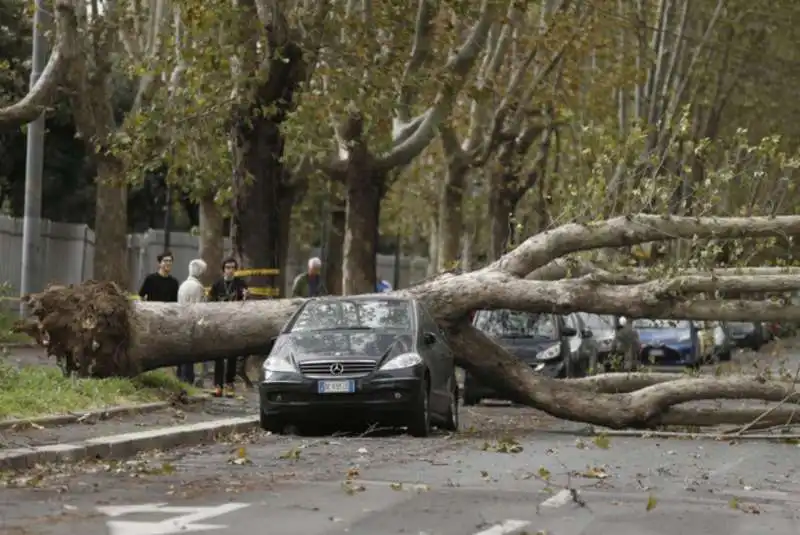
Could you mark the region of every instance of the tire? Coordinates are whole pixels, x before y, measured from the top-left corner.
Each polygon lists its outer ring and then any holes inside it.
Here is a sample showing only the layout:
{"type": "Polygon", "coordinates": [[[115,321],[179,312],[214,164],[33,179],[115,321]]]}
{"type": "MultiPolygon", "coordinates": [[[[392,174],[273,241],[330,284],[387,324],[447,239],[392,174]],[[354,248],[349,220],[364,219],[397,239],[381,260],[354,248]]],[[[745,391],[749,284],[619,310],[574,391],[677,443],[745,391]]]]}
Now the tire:
{"type": "Polygon", "coordinates": [[[265,431],[270,432],[274,434],[282,434],[285,428],[285,422],[281,419],[275,416],[270,416],[266,415],[263,411],[260,411],[260,427],[265,431]]]}
{"type": "Polygon", "coordinates": [[[732,356],[732,352],[729,350],[719,355],[719,360],[722,362],[727,362],[731,361],[732,356]]]}
{"type": "Polygon", "coordinates": [[[449,407],[442,428],[444,430],[456,432],[459,428],[459,395],[457,383],[456,382],[451,390],[451,398],[449,407]]]}
{"type": "Polygon", "coordinates": [[[415,437],[424,438],[429,436],[431,429],[430,406],[429,381],[427,377],[422,381],[420,390],[415,406],[411,413],[407,427],[409,434],[415,437]]]}

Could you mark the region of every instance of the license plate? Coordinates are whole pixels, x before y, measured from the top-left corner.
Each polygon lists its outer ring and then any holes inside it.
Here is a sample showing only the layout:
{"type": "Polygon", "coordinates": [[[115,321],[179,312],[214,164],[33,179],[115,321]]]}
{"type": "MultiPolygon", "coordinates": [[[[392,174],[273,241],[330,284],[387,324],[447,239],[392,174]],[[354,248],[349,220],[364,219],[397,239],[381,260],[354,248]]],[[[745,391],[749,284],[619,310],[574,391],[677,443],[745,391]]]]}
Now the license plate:
{"type": "Polygon", "coordinates": [[[322,394],[341,393],[355,393],[355,385],[353,380],[343,380],[341,381],[318,381],[318,393],[322,394]]]}
{"type": "Polygon", "coordinates": [[[664,355],[664,351],[661,349],[651,349],[649,352],[649,356],[655,357],[659,357],[664,355]]]}

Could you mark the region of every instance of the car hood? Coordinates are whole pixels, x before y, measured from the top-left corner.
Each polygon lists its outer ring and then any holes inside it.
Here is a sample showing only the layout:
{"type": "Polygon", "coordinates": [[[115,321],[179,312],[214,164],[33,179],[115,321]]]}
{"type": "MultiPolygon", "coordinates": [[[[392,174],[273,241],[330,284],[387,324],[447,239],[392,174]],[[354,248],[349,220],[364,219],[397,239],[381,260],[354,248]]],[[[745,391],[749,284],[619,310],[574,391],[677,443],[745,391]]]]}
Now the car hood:
{"type": "Polygon", "coordinates": [[[684,330],[672,329],[639,329],[638,332],[641,343],[646,345],[656,343],[668,345],[682,344],[690,344],[692,339],[687,339],[688,332],[684,330]]]}
{"type": "Polygon", "coordinates": [[[611,341],[615,338],[616,334],[615,330],[609,329],[604,329],[600,330],[593,330],[592,333],[594,339],[598,341],[611,341]]]}
{"type": "Polygon", "coordinates": [[[558,343],[558,341],[543,339],[521,338],[508,338],[505,337],[497,339],[498,343],[511,353],[522,360],[529,361],[536,359],[537,354],[558,343]]]}
{"type": "Polygon", "coordinates": [[[366,357],[377,360],[386,355],[397,343],[404,352],[411,349],[411,335],[407,333],[380,331],[323,331],[283,334],[276,342],[276,346],[273,351],[289,351],[296,361],[309,360],[328,357],[344,360],[349,358],[362,359],[366,357]]]}

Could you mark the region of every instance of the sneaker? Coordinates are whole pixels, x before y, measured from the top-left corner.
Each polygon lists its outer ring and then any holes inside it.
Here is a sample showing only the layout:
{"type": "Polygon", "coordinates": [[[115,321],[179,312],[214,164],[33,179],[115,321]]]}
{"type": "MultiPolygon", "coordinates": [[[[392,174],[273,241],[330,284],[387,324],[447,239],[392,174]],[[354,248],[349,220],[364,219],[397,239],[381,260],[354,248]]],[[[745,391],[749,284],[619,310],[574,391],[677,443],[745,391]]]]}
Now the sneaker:
{"type": "Polygon", "coordinates": [[[218,386],[214,389],[213,397],[218,397],[218,398],[223,396],[223,391],[222,387],[218,386]]]}
{"type": "Polygon", "coordinates": [[[234,384],[227,384],[225,390],[225,396],[229,398],[231,398],[235,397],[235,388],[234,384]]]}

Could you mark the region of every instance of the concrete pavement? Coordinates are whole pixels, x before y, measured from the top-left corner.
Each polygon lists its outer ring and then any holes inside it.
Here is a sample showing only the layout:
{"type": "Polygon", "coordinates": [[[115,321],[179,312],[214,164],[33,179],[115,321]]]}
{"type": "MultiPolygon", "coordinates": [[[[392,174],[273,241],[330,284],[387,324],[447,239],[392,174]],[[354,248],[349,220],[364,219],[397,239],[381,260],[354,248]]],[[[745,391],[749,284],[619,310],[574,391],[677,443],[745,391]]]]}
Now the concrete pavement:
{"type": "Polygon", "coordinates": [[[700,440],[609,439],[607,443],[530,430],[507,440],[494,433],[414,439],[406,436],[297,438],[254,434],[237,441],[144,456],[128,463],[87,465],[54,469],[6,480],[10,487],[0,490],[0,533],[65,535],[69,533],[137,535],[206,531],[223,535],[267,532],[271,535],[381,535],[385,534],[472,535],[534,534],[573,535],[604,533],[631,535],[796,533],[800,512],[800,480],[796,458],[800,450],[794,444],[734,443],[700,440]]]}

